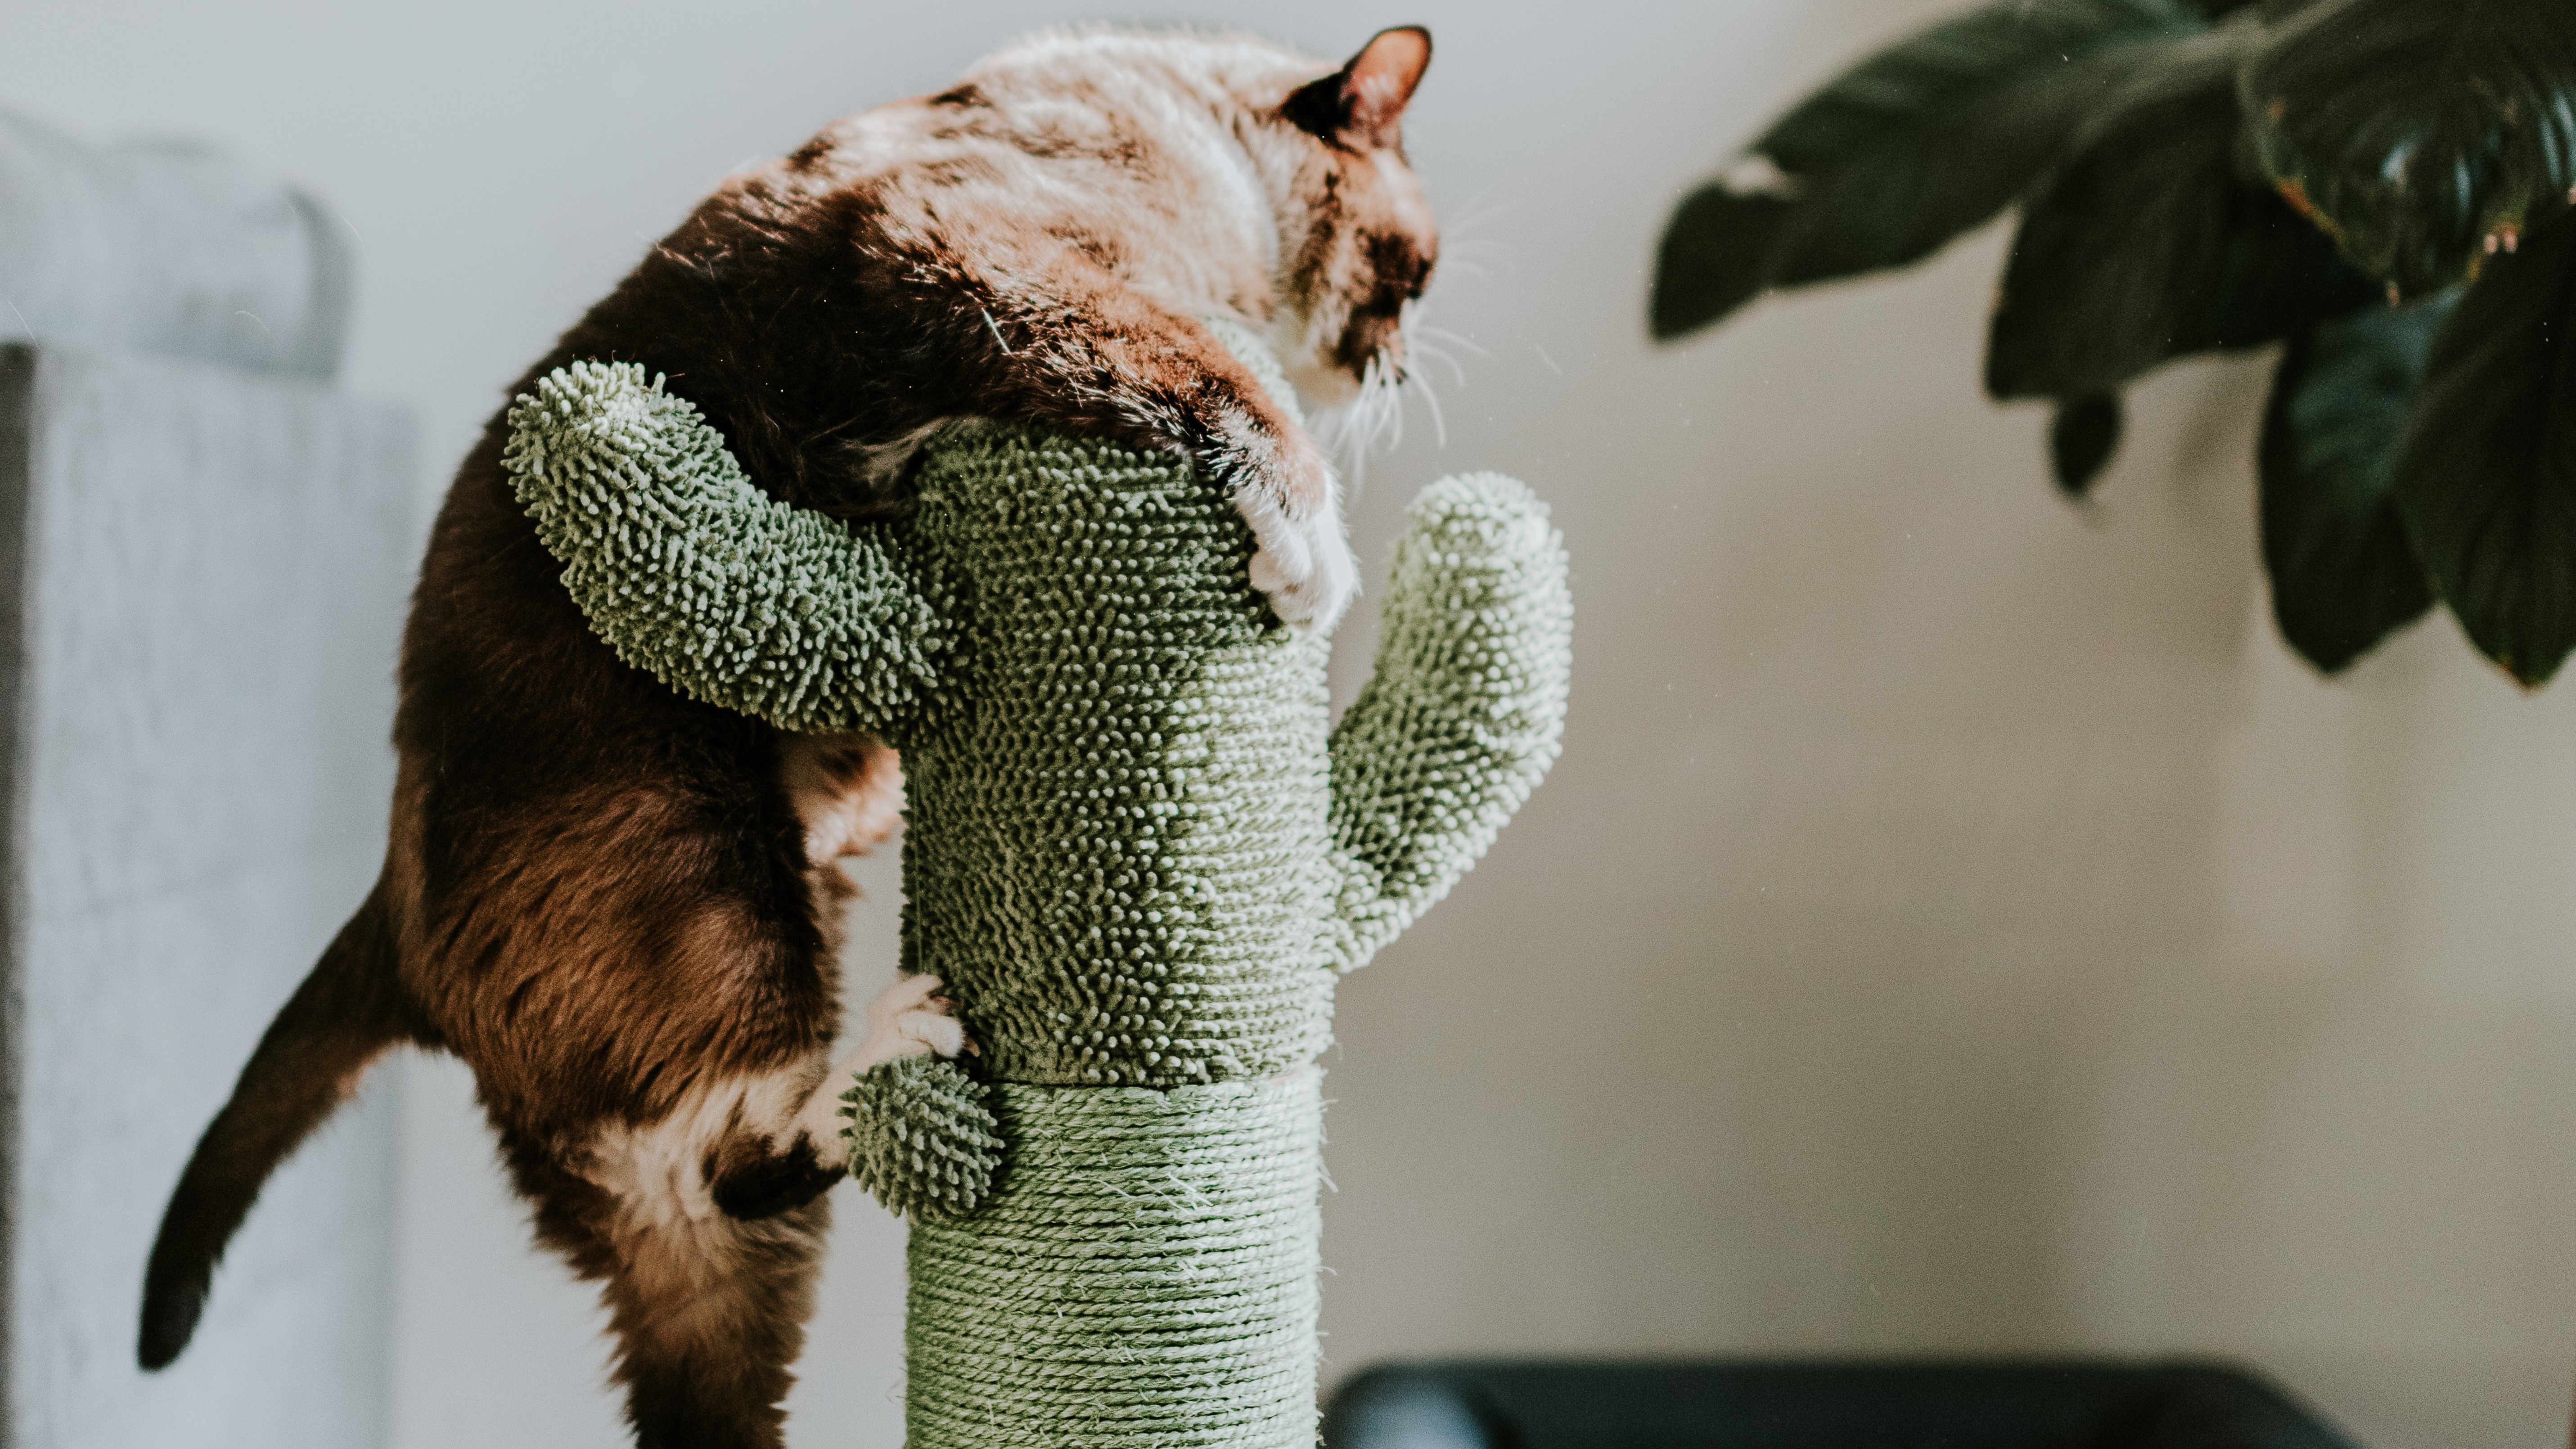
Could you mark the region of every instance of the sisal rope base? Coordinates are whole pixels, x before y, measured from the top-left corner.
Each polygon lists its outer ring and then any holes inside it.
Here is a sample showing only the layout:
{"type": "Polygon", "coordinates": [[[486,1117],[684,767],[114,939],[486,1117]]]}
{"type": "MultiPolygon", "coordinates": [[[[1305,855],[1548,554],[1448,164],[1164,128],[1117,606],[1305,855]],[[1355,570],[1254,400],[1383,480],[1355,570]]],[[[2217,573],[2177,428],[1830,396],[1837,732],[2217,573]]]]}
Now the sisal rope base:
{"type": "Polygon", "coordinates": [[[1309,1067],[1281,1078],[1168,1089],[993,1085],[991,1103],[1008,1147],[1003,1175],[991,1199],[966,1221],[916,1223],[911,1232],[907,1359],[907,1449],[1312,1449],[1316,1439],[1321,1072],[1309,1067]]]}

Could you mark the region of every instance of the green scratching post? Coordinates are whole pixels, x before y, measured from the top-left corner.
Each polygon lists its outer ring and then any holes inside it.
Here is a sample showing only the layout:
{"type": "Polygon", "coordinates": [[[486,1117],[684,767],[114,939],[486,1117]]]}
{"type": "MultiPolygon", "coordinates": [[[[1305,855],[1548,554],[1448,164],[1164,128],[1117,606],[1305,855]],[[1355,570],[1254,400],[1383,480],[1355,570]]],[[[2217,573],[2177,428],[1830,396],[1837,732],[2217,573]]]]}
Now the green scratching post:
{"type": "MultiPolygon", "coordinates": [[[[700,419],[633,369],[576,364],[514,409],[510,469],[576,601],[622,656],[688,693],[798,729],[871,729],[902,750],[907,778],[903,968],[938,974],[980,1053],[961,1062],[890,1062],[849,1088],[853,1171],[890,1207],[911,1217],[907,1414],[911,1449],[1307,1449],[1314,1443],[1321,1050],[1329,1043],[1332,987],[1450,889],[1537,783],[1557,750],[1568,684],[1571,612],[1562,544],[1529,490],[1495,474],[1444,480],[1415,501],[1385,598],[1377,673],[1337,727],[1330,719],[1322,636],[1281,626],[1247,580],[1252,539],[1232,507],[1185,459],[998,423],[953,424],[921,460],[917,504],[901,524],[854,532],[759,496],[700,419]]],[[[1285,394],[1257,343],[1227,340],[1285,394]]]]}

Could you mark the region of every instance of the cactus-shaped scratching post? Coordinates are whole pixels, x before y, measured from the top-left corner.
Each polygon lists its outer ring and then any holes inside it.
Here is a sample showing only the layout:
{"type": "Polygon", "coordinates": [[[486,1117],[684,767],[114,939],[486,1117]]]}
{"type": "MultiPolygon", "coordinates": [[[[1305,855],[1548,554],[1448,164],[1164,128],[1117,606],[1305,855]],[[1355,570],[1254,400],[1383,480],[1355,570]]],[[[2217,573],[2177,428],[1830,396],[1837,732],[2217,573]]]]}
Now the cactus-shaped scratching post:
{"type": "MultiPolygon", "coordinates": [[[[1494,474],[1444,480],[1416,500],[1386,595],[1376,675],[1337,727],[1330,723],[1322,637],[1281,626],[1247,581],[1252,539],[1233,508],[1187,460],[1002,424],[959,424],[933,441],[918,471],[918,503],[901,523],[852,533],[755,491],[692,409],[630,368],[574,364],[513,410],[512,473],[577,601],[621,655],[690,694],[797,729],[872,729],[900,748],[907,772],[903,968],[940,975],[981,1055],[882,1066],[850,1090],[853,1167],[888,1206],[911,1213],[907,1413],[911,1449],[1311,1449],[1315,1428],[1320,1053],[1329,1040],[1332,988],[1456,882],[1539,780],[1556,751],[1568,684],[1570,611],[1563,546],[1527,488],[1494,474]]],[[[1256,342],[1229,333],[1228,345],[1275,379],[1256,342]]]]}

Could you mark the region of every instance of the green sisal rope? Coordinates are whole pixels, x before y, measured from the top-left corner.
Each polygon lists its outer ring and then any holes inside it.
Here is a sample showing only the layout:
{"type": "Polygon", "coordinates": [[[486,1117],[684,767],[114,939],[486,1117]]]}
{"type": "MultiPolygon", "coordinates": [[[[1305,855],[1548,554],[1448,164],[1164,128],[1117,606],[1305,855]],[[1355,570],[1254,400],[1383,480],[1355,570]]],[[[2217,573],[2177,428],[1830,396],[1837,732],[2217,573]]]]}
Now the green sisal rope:
{"type": "Polygon", "coordinates": [[[1318,1295],[1320,1072],[1308,1067],[1281,1079],[1165,1089],[1001,1086],[995,1090],[1004,1135],[1014,1146],[998,1192],[968,1221],[916,1223],[909,1248],[907,1419],[913,1448],[1014,1449],[1053,1444],[1142,1449],[1313,1444],[1318,1295]]]}

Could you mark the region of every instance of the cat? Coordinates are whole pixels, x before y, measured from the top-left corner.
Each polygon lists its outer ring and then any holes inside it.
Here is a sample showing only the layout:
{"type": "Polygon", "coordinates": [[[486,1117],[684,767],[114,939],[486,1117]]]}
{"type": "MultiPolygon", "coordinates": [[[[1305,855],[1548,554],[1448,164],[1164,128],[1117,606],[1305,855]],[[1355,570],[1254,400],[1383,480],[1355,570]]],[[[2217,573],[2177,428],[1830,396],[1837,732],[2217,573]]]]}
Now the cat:
{"type": "MultiPolygon", "coordinates": [[[[876,1002],[858,1052],[826,1070],[839,1021],[836,936],[850,887],[837,862],[882,841],[900,818],[900,762],[870,738],[798,736],[685,698],[616,660],[575,609],[499,466],[506,424],[497,416],[461,466],[430,539],[402,646],[393,822],[382,877],[269,1028],[179,1180],[147,1268],[138,1357],[147,1369],[169,1364],[195,1331],[219,1256],[270,1172],[395,1044],[449,1051],[466,1061],[538,1238],[603,1287],[629,1422],[642,1449],[777,1446],[838,1163],[836,1094],[852,1072],[899,1054],[972,1050],[933,978],[909,977],[876,1002]]],[[[1431,56],[1426,30],[1384,30],[1335,71],[1250,37],[1101,29],[1046,34],[998,53],[945,92],[845,118],[790,155],[731,177],[530,369],[514,392],[575,357],[639,362],[700,408],[772,496],[854,521],[902,508],[906,460],[946,418],[1018,418],[1196,456],[1253,531],[1253,581],[1285,621],[1328,625],[1354,588],[1332,472],[1313,443],[1196,318],[1228,316],[1269,338],[1310,406],[1345,406],[1402,374],[1407,319],[1437,260],[1438,230],[1402,148],[1401,119],[1431,56]]]]}

